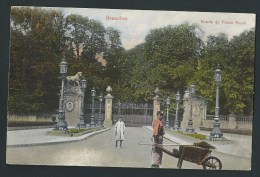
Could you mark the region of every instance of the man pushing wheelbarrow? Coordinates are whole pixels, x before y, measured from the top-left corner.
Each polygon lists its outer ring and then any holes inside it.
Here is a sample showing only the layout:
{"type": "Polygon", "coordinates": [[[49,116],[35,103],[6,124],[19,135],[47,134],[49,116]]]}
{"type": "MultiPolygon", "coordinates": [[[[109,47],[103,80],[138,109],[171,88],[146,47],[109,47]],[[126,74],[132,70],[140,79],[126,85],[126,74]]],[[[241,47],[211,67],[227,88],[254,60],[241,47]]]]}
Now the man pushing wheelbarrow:
{"type": "MultiPolygon", "coordinates": [[[[162,123],[163,116],[163,112],[159,111],[157,113],[157,118],[155,119],[154,120],[152,124],[153,129],[153,133],[152,142],[154,144],[158,144],[158,145],[163,143],[163,135],[165,134],[164,127],[162,123]]],[[[157,146],[152,146],[152,159],[151,168],[159,168],[159,164],[160,166],[162,162],[162,157],[163,153],[162,149],[157,146]]]]}

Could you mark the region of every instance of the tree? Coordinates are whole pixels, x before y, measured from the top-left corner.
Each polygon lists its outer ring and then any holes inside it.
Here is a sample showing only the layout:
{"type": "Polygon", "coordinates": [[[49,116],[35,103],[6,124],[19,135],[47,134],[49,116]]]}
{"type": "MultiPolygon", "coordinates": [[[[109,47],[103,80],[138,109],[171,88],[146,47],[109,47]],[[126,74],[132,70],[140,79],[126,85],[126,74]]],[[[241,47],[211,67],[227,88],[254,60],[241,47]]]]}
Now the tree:
{"type": "Polygon", "coordinates": [[[254,29],[248,30],[250,31],[245,31],[238,36],[234,36],[231,40],[228,40],[228,36],[226,34],[222,33],[217,36],[209,36],[207,42],[205,49],[205,53],[198,62],[198,67],[193,79],[196,83],[197,93],[207,99],[208,103],[208,110],[210,113],[214,113],[215,104],[216,88],[214,77],[214,72],[218,64],[220,64],[220,68],[222,71],[222,81],[220,87],[220,106],[221,104],[220,113],[223,114],[227,114],[232,113],[241,114],[252,115],[253,105],[253,101],[254,63],[254,38],[255,34],[254,29]]]}
{"type": "Polygon", "coordinates": [[[92,61],[96,60],[96,54],[98,54],[104,52],[106,48],[106,43],[105,39],[106,31],[105,27],[101,24],[101,22],[94,20],[89,20],[88,27],[87,31],[85,32],[87,36],[85,41],[83,45],[82,58],[91,62],[92,61]]]}
{"type": "MultiPolygon", "coordinates": [[[[193,81],[196,85],[196,90],[197,94],[202,96],[207,100],[208,104],[208,112],[210,113],[214,113],[215,107],[216,85],[215,86],[214,76],[214,72],[217,67],[218,64],[220,64],[220,68],[223,72],[222,74],[222,78],[224,78],[225,72],[223,67],[227,65],[227,59],[229,55],[229,44],[228,37],[225,33],[221,33],[217,36],[208,36],[206,44],[204,53],[203,53],[198,61],[197,70],[192,78],[193,81]]],[[[220,105],[226,104],[225,103],[225,96],[221,90],[220,95],[220,105]]],[[[221,109],[221,114],[228,113],[224,110],[226,109],[221,109]]],[[[223,83],[223,79],[222,81],[221,87],[223,83]]]]}
{"type": "Polygon", "coordinates": [[[106,36],[107,34],[107,56],[105,57],[107,61],[106,69],[105,71],[106,75],[110,75],[110,83],[114,91],[114,96],[118,99],[116,100],[124,101],[128,101],[126,100],[130,97],[126,95],[128,94],[130,90],[128,89],[129,79],[130,77],[129,68],[125,54],[125,50],[122,46],[120,32],[114,28],[108,27],[106,31],[107,31],[106,36]]]}
{"type": "Polygon", "coordinates": [[[74,14],[70,14],[72,15],[67,16],[65,26],[66,24],[66,29],[67,33],[66,34],[68,38],[69,50],[70,51],[72,52],[72,57],[74,56],[78,59],[80,59],[82,50],[85,45],[87,45],[87,40],[89,37],[87,33],[87,32],[89,28],[89,24],[90,20],[89,21],[88,17],[83,17],[79,15],[74,14]]]}
{"type": "Polygon", "coordinates": [[[254,83],[254,68],[255,46],[255,28],[251,28],[253,29],[243,31],[239,36],[235,36],[231,39],[230,44],[230,54],[227,60],[227,64],[225,68],[226,72],[225,71],[226,77],[223,78],[223,85],[227,100],[226,108],[228,108],[230,112],[235,112],[233,113],[241,114],[252,115],[253,111],[253,105],[254,83]]]}
{"type": "Polygon", "coordinates": [[[10,58],[10,79],[9,88],[10,92],[9,101],[9,111],[24,112],[30,112],[53,111],[56,106],[59,103],[52,98],[58,98],[58,86],[59,84],[57,76],[59,71],[57,67],[65,47],[64,22],[63,14],[59,11],[53,10],[46,10],[38,8],[17,7],[13,7],[11,11],[11,35],[10,58]]]}
{"type": "MultiPolygon", "coordinates": [[[[163,108],[167,95],[173,100],[178,89],[183,96],[185,89],[192,83],[196,85],[196,93],[204,97],[208,102],[208,109],[210,113],[214,113],[215,101],[215,87],[214,72],[218,63],[222,72],[222,82],[220,88],[220,96],[221,114],[227,114],[231,112],[252,115],[253,105],[255,29],[247,30],[229,40],[227,35],[223,33],[215,36],[208,36],[205,45],[202,40],[204,32],[195,24],[186,23],[174,26],[169,25],[165,27],[151,30],[145,37],[145,42],[127,51],[122,47],[120,31],[111,27],[105,28],[101,22],[78,15],[73,14],[66,17],[58,10],[48,10],[39,8],[13,7],[11,11],[11,34],[10,57],[9,111],[16,112],[30,112],[53,111],[58,107],[58,96],[60,84],[58,66],[64,55],[68,63],[68,75],[73,75],[79,71],[83,72],[85,77],[88,81],[88,86],[86,90],[86,95],[94,86],[98,94],[109,85],[113,88],[113,94],[116,100],[138,102],[152,102],[156,86],[160,87],[163,108]]],[[[86,96],[85,102],[91,101],[91,97],[86,96]]]]}
{"type": "Polygon", "coordinates": [[[138,66],[134,68],[133,73],[137,73],[133,75],[132,83],[136,88],[136,93],[145,100],[151,100],[156,85],[158,85],[164,95],[168,94],[174,96],[173,92],[177,92],[178,89],[182,92],[185,90],[187,85],[191,79],[191,77],[196,70],[197,61],[203,50],[204,45],[201,39],[201,36],[203,33],[197,25],[185,23],[180,25],[174,26],[169,26],[157,29],[152,29],[146,37],[142,48],[136,48],[133,53],[144,50],[138,53],[144,52],[143,58],[138,58],[140,61],[138,66]]]}
{"type": "Polygon", "coordinates": [[[150,65],[145,58],[145,44],[141,44],[139,45],[138,45],[134,48],[126,52],[127,64],[130,70],[129,75],[129,87],[131,91],[129,92],[133,95],[130,100],[136,102],[150,102],[153,95],[153,92],[155,88],[147,81],[145,81],[145,78],[149,78],[148,77],[146,72],[150,69],[150,65]]]}

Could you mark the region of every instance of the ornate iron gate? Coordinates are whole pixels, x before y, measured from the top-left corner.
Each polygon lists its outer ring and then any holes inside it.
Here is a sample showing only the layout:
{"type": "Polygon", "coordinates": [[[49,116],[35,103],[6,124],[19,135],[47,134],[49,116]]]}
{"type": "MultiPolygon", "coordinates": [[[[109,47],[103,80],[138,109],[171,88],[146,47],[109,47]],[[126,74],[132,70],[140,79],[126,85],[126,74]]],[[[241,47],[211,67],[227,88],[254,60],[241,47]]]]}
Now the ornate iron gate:
{"type": "MultiPolygon", "coordinates": [[[[101,115],[100,112],[100,105],[99,103],[95,103],[93,107],[94,114],[93,112],[94,120],[95,124],[98,124],[99,119],[99,115],[100,116],[102,123],[104,120],[104,112],[105,112],[104,108],[104,104],[101,105],[101,115]]],[[[92,112],[92,104],[87,104],[85,108],[85,123],[90,124],[91,120],[92,112]]]]}
{"type": "Polygon", "coordinates": [[[148,103],[142,104],[126,103],[122,103],[118,102],[120,103],[114,103],[113,106],[112,114],[113,124],[117,121],[119,116],[121,115],[126,126],[137,126],[152,125],[153,117],[153,105],[151,104],[146,104],[148,103]]]}

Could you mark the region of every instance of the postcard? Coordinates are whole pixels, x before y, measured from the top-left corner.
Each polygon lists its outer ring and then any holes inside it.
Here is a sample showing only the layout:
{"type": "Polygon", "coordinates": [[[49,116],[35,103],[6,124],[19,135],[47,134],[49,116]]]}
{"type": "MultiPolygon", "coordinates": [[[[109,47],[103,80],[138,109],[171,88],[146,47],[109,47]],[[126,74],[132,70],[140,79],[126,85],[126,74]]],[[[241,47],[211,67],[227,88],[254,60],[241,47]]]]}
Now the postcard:
{"type": "Polygon", "coordinates": [[[12,165],[82,166],[91,167],[155,168],[172,169],[228,170],[251,171],[253,106],[254,87],[255,33],[256,14],[247,13],[229,13],[149,10],[48,7],[12,6],[10,17],[10,59],[6,163],[12,165]]]}

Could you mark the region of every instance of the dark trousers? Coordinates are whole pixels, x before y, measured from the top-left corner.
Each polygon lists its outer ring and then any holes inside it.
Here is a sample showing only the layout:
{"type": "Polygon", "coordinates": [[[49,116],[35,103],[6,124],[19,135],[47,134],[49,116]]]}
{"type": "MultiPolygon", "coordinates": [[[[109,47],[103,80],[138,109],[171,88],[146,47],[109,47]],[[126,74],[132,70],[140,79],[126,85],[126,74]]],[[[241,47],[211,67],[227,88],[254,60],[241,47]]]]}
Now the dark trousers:
{"type": "Polygon", "coordinates": [[[117,147],[117,142],[120,141],[120,147],[122,147],[122,141],[124,140],[116,140],[116,144],[115,147],[117,147]]]}

